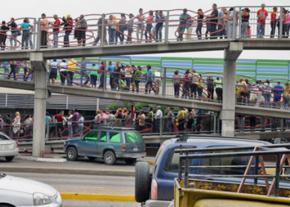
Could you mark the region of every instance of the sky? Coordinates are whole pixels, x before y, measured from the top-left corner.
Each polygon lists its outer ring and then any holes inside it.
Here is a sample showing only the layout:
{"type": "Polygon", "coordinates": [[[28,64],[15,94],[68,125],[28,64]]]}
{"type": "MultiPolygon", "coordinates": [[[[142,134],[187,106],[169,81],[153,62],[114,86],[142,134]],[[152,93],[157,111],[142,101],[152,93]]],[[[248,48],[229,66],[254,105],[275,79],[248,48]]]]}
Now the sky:
{"type": "MultiPolygon", "coordinates": [[[[289,6],[290,9],[290,0],[274,0],[270,1],[266,0],[263,1],[259,0],[217,0],[213,1],[209,0],[44,0],[15,0],[10,3],[5,3],[5,9],[2,9],[0,15],[3,20],[9,20],[11,16],[20,17],[39,17],[41,13],[46,13],[49,17],[56,13],[60,16],[69,14],[74,17],[83,14],[95,14],[115,12],[133,13],[136,14],[139,8],[143,8],[146,11],[153,9],[178,9],[187,8],[191,10],[196,10],[201,7],[205,10],[210,9],[212,4],[216,3],[220,6],[257,6],[263,3],[267,5],[289,6]]],[[[244,51],[241,56],[241,58],[273,59],[290,59],[290,51],[244,51]]],[[[223,57],[223,52],[219,52],[200,52],[190,53],[168,54],[162,54],[159,56],[175,56],[198,57],[223,57]]]]}

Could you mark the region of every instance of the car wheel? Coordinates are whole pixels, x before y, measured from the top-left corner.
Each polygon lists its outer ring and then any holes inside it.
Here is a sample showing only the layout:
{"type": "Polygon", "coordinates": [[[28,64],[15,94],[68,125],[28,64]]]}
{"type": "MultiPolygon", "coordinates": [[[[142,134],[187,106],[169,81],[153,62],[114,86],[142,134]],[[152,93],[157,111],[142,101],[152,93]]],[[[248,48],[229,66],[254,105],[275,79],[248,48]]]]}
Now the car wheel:
{"type": "Polygon", "coordinates": [[[15,207],[13,205],[7,204],[1,204],[0,202],[0,206],[3,207],[15,207]]]}
{"type": "Polygon", "coordinates": [[[105,151],[103,158],[104,159],[104,163],[108,165],[112,165],[115,164],[116,160],[116,157],[114,152],[110,150],[106,150],[108,151],[105,151]]]}
{"type": "Polygon", "coordinates": [[[14,158],[14,156],[6,156],[5,159],[7,162],[11,162],[14,158]]]}
{"type": "Polygon", "coordinates": [[[78,156],[77,149],[74,147],[69,147],[66,151],[66,156],[67,160],[72,161],[73,161],[77,160],[78,156]]]}
{"type": "Polygon", "coordinates": [[[149,199],[150,195],[151,179],[150,172],[150,168],[148,163],[146,162],[137,162],[135,168],[135,196],[136,202],[144,203],[145,202],[149,199]]]}
{"type": "Polygon", "coordinates": [[[136,159],[134,158],[130,158],[132,159],[126,159],[125,161],[127,165],[135,165],[136,161],[136,159]]]}

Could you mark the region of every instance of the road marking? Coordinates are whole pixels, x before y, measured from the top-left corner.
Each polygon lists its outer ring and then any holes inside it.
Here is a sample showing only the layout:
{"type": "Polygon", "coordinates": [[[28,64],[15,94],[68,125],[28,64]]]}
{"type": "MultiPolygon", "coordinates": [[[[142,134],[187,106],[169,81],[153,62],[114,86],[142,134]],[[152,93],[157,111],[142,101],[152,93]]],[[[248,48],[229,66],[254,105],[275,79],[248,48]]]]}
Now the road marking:
{"type": "Polygon", "coordinates": [[[68,193],[62,192],[61,195],[62,199],[67,200],[95,200],[112,201],[120,201],[135,202],[135,197],[132,195],[125,195],[101,194],[92,194],[74,193],[68,193]]]}

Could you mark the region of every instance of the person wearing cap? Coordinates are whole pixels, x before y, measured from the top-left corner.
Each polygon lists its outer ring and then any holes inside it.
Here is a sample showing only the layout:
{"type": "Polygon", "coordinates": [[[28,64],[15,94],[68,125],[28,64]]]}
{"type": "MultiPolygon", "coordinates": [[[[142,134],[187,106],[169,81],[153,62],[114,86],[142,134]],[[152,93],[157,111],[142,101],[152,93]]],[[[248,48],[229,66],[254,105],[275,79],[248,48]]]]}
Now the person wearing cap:
{"type": "Polygon", "coordinates": [[[46,48],[47,46],[47,41],[49,26],[49,22],[46,16],[47,15],[43,13],[41,16],[40,25],[41,34],[41,38],[40,45],[41,43],[41,48],[46,48]]]}

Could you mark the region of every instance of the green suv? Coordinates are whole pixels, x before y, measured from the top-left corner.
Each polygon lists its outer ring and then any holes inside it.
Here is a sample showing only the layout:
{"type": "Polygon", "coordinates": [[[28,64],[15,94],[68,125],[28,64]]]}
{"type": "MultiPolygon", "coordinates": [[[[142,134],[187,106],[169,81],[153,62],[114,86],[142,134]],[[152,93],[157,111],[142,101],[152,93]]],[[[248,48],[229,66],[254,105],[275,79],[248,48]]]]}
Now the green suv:
{"type": "Polygon", "coordinates": [[[144,141],[141,135],[135,130],[130,128],[112,127],[100,127],[90,131],[82,137],[66,140],[64,146],[65,151],[67,160],[73,161],[78,159],[78,157],[86,157],[91,160],[93,160],[96,158],[102,158],[106,164],[112,165],[118,160],[124,160],[128,164],[134,164],[138,158],[141,158],[145,156],[145,146],[144,141]]]}

